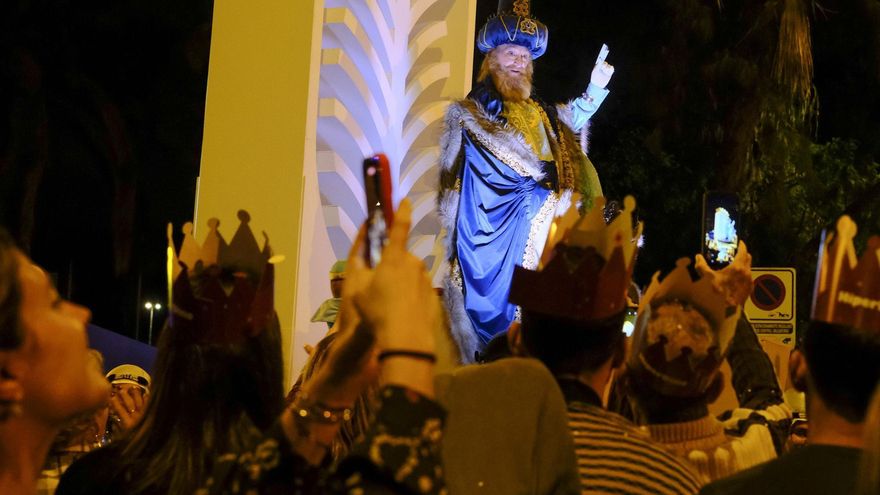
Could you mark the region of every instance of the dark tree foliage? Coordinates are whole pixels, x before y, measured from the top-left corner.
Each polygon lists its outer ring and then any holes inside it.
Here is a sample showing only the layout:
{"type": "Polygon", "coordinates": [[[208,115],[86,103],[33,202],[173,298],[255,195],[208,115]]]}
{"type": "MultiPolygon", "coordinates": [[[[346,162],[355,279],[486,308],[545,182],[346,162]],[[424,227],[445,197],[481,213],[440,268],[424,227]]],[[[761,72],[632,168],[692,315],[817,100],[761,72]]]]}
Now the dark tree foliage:
{"type": "Polygon", "coordinates": [[[177,2],[16,0],[0,2],[0,225],[9,230],[28,254],[55,276],[61,293],[92,308],[96,324],[134,335],[141,293],[162,298],[164,223],[170,220],[178,222],[190,217],[199,160],[206,85],[212,3],[203,1],[177,2]]]}

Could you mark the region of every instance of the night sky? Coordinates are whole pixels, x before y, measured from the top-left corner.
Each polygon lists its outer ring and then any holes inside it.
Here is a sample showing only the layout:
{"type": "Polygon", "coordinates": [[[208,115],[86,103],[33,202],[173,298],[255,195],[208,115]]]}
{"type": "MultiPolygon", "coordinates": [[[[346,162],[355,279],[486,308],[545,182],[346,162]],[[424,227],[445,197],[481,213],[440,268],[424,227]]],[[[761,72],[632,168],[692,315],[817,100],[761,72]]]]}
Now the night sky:
{"type": "Polygon", "coordinates": [[[171,221],[178,225],[191,218],[200,157],[212,5],[211,1],[24,1],[0,2],[0,111],[5,117],[0,125],[0,220],[35,261],[52,273],[62,294],[93,309],[94,323],[133,336],[139,325],[141,337],[146,336],[146,317],[137,318],[144,299],[164,300],[164,223],[171,221]]]}
{"type": "MultiPolygon", "coordinates": [[[[129,335],[146,335],[145,299],[163,300],[164,231],[168,220],[178,225],[191,218],[199,164],[210,39],[211,1],[50,1],[18,0],[0,3],[0,181],[0,220],[34,260],[52,272],[63,295],[92,308],[96,324],[129,335]]],[[[763,55],[777,34],[772,22],[750,32],[763,2],[670,1],[614,2],[544,0],[533,5],[533,13],[550,27],[549,51],[536,64],[535,84],[538,97],[551,102],[567,100],[583,92],[598,49],[604,41],[612,48],[608,61],[617,67],[609,97],[594,120],[591,153],[607,193],[619,197],[632,191],[639,198],[649,198],[648,237],[654,252],[641,258],[637,279],[696,250],[700,203],[674,192],[723,187],[726,182],[712,168],[715,160],[696,130],[723,127],[755,106],[749,83],[769,77],[763,55]],[[703,83],[714,63],[726,57],[741,62],[753,56],[758,70],[748,81],[729,74],[703,83]],[[679,165],[661,173],[634,163],[626,171],[625,139],[634,139],[647,154],[679,165]],[[646,187],[668,184],[669,196],[659,196],[646,187]],[[661,213],[691,210],[695,216],[666,218],[661,213]]],[[[880,158],[880,2],[863,0],[850,2],[822,1],[822,9],[804,1],[811,25],[819,118],[804,136],[818,145],[836,138],[855,142],[856,175],[880,158]]],[[[783,255],[802,246],[764,247],[766,264],[806,262],[783,255]]],[[[872,198],[855,205],[874,222],[879,204],[872,198]]],[[[478,1],[477,28],[495,8],[496,2],[478,1]]],[[[869,191],[876,177],[863,177],[869,191]]]]}

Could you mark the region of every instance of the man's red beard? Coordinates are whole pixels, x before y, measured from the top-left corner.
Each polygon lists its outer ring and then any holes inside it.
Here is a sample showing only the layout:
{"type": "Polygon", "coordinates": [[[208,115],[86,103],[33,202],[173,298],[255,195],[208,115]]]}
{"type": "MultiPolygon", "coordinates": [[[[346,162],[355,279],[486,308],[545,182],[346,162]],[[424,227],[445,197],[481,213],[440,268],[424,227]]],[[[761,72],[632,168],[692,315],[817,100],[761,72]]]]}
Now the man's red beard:
{"type": "Polygon", "coordinates": [[[505,73],[495,56],[490,53],[483,61],[477,81],[483,81],[487,76],[491,76],[492,80],[496,89],[501,95],[503,100],[515,102],[525,101],[530,97],[532,85],[533,65],[531,61],[526,65],[523,73],[518,76],[505,73]]]}

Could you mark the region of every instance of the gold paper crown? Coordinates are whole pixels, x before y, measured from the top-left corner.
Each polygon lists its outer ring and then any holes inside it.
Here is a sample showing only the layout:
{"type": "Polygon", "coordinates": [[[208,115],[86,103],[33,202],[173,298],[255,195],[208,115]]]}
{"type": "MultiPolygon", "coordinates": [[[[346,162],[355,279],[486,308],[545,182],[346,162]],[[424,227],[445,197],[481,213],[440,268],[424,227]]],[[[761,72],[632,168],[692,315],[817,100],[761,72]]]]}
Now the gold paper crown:
{"type": "Polygon", "coordinates": [[[240,224],[229,245],[218,231],[220,221],[212,217],[207,223],[209,230],[204,243],[200,245],[193,236],[193,225],[189,222],[183,225],[184,238],[179,255],[175,251],[172,236],[172,225],[168,224],[168,287],[170,314],[170,324],[176,339],[191,342],[229,342],[260,334],[274,315],[274,264],[283,260],[284,256],[272,256],[267,236],[263,232],[264,246],[260,248],[249,226],[250,216],[245,210],[238,210],[240,224]]]}
{"type": "Polygon", "coordinates": [[[677,261],[675,269],[660,280],[660,272],[655,273],[640,303],[633,338],[633,346],[628,366],[655,390],[665,395],[685,397],[697,396],[706,391],[726,355],[734,335],[742,310],[741,306],[730,303],[716,282],[716,278],[724,279],[728,271],[749,269],[750,258],[744,244],[740,242],[740,247],[733,262],[722,270],[711,272],[694,280],[689,269],[691,262],[689,258],[682,258],[677,261]],[[708,337],[709,344],[697,350],[692,339],[686,333],[692,330],[679,325],[669,331],[662,331],[650,326],[659,305],[676,302],[695,308],[709,323],[712,334],[708,337]]]}
{"type": "Polygon", "coordinates": [[[837,324],[849,326],[863,330],[880,331],[880,236],[871,236],[867,243],[867,248],[859,260],[857,256],[853,240],[857,232],[857,225],[849,216],[843,215],[837,222],[835,232],[828,233],[823,231],[818,259],[813,298],[812,319],[837,324]]]}
{"type": "Polygon", "coordinates": [[[631,279],[637,247],[635,240],[640,236],[642,225],[640,221],[634,234],[631,217],[637,202],[629,195],[624,201],[624,211],[609,224],[605,223],[603,213],[606,198],[596,198],[592,209],[581,217],[578,212],[579,195],[573,195],[571,206],[563,216],[556,218],[551,226],[538,271],[533,271],[517,266],[512,281],[509,300],[527,310],[579,320],[596,320],[610,317],[623,311],[626,306],[626,295],[631,279]]]}

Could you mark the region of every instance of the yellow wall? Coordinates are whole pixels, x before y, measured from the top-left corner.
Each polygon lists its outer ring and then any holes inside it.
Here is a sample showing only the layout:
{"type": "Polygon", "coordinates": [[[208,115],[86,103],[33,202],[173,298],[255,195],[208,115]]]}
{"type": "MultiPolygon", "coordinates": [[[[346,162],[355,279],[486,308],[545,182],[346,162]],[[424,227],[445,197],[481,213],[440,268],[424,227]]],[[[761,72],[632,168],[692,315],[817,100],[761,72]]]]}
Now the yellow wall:
{"type": "Polygon", "coordinates": [[[218,217],[229,239],[237,225],[235,214],[240,207],[251,212],[251,227],[259,238],[261,230],[268,232],[275,254],[286,254],[287,260],[276,268],[276,307],[281,321],[286,369],[289,377],[295,311],[296,279],[303,211],[304,163],[314,166],[318,68],[323,0],[215,0],[200,179],[196,208],[196,224],[200,240],[208,217],[218,217]]]}
{"type": "Polygon", "coordinates": [[[476,26],[481,26],[485,19],[476,19],[477,0],[456,0],[450,17],[455,22],[450,22],[448,27],[449,33],[444,47],[445,57],[452,64],[453,72],[448,82],[447,91],[453,99],[461,99],[465,97],[472,87],[473,68],[473,59],[475,47],[476,26]]]}

